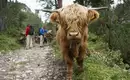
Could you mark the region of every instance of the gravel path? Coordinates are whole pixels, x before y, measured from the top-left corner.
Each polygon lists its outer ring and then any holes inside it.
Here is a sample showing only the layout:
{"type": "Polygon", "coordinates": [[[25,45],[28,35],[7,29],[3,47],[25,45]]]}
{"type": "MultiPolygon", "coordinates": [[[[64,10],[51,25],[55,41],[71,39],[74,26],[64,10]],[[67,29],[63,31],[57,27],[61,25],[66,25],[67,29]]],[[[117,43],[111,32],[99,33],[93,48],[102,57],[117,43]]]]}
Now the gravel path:
{"type": "Polygon", "coordinates": [[[9,52],[6,54],[0,54],[0,80],[65,80],[65,72],[66,74],[65,64],[60,60],[56,60],[53,54],[53,51],[51,47],[47,45],[42,48],[39,48],[38,46],[28,50],[22,49],[11,52],[9,52]]]}

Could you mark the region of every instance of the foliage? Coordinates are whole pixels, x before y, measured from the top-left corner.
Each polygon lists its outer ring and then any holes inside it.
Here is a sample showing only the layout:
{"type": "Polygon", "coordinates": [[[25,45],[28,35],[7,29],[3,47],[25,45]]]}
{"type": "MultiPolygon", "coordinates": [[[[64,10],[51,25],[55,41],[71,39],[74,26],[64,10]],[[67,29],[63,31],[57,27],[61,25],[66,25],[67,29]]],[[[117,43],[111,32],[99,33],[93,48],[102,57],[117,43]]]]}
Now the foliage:
{"type": "Polygon", "coordinates": [[[43,3],[44,4],[42,4],[45,9],[54,9],[55,8],[56,9],[62,7],[60,6],[62,3],[61,4],[62,0],[38,0],[43,3]],[[58,3],[58,1],[59,1],[59,2],[58,3]],[[61,1],[61,2],[60,3],[60,1],[61,1]]]}
{"type": "Polygon", "coordinates": [[[122,60],[126,63],[130,64],[130,58],[129,54],[130,52],[129,48],[130,42],[129,43],[130,38],[129,36],[130,30],[129,26],[130,26],[129,22],[130,18],[130,14],[129,16],[130,10],[129,12],[130,7],[128,6],[130,3],[128,0],[124,0],[124,3],[122,3],[118,4],[115,8],[102,11],[100,11],[100,15],[101,15],[99,20],[96,23],[89,26],[89,31],[90,31],[99,35],[103,37],[106,42],[108,43],[109,49],[116,50],[120,50],[122,54],[123,59],[125,60],[122,60]]]}
{"type": "Polygon", "coordinates": [[[1,10],[5,8],[7,5],[7,0],[0,0],[0,13],[1,11],[1,10]]]}
{"type": "Polygon", "coordinates": [[[18,43],[16,39],[13,38],[8,36],[9,35],[1,34],[0,35],[0,44],[1,48],[0,46],[0,51],[5,50],[5,51],[17,49],[21,47],[18,43]]]}
{"type": "Polygon", "coordinates": [[[99,7],[108,5],[108,3],[111,4],[113,4],[114,0],[76,0],[73,2],[77,3],[76,2],[82,5],[87,6],[99,7]]]}
{"type": "Polygon", "coordinates": [[[6,9],[4,9],[4,11],[0,14],[7,17],[5,18],[6,24],[6,26],[14,26],[21,27],[22,25],[22,23],[26,18],[27,17],[23,11],[21,11],[21,8],[22,10],[25,5],[18,3],[11,3],[13,2],[9,3],[6,9]],[[6,14],[5,15],[5,13],[6,13],[6,14]]]}
{"type": "Polygon", "coordinates": [[[29,11],[26,12],[27,18],[23,23],[25,27],[27,24],[31,24],[34,28],[35,32],[37,33],[39,28],[42,27],[43,21],[42,23],[41,18],[38,17],[38,15],[33,13],[29,11]]]}
{"type": "Polygon", "coordinates": [[[56,41],[57,40],[53,40],[51,44],[54,50],[54,54],[56,58],[57,59],[61,59],[62,57],[61,52],[60,54],[60,49],[56,41]]]}
{"type": "Polygon", "coordinates": [[[85,61],[84,67],[85,66],[84,70],[85,70],[82,74],[74,77],[74,80],[79,80],[80,79],[81,80],[129,80],[130,79],[129,75],[130,75],[128,72],[128,71],[121,69],[118,67],[114,67],[112,68],[105,65],[96,64],[92,62],[89,62],[85,61]],[[78,79],[76,78],[80,78],[78,79]]]}
{"type": "Polygon", "coordinates": [[[38,28],[41,27],[42,23],[41,19],[39,18],[37,14],[32,13],[30,9],[24,4],[23,3],[19,3],[9,2],[6,9],[3,10],[0,14],[1,16],[5,16],[4,20],[6,24],[6,26],[5,24],[6,29],[0,32],[0,46],[3,46],[0,49],[1,50],[5,50],[12,49],[16,48],[16,49],[20,47],[19,43],[18,42],[19,38],[20,40],[21,34],[22,33],[23,33],[27,24],[30,24],[34,26],[35,31],[38,31],[38,28]],[[3,40],[2,38],[3,36],[3,40]],[[11,46],[13,47],[10,47],[11,46]]]}
{"type": "MultiPolygon", "coordinates": [[[[44,9],[57,9],[62,7],[62,0],[37,0],[42,3],[43,10],[44,9]]],[[[45,11],[45,14],[44,14],[46,18],[45,22],[48,22],[49,20],[50,13],[49,13],[45,11]]],[[[38,11],[37,11],[38,13],[40,12],[38,11]]]]}

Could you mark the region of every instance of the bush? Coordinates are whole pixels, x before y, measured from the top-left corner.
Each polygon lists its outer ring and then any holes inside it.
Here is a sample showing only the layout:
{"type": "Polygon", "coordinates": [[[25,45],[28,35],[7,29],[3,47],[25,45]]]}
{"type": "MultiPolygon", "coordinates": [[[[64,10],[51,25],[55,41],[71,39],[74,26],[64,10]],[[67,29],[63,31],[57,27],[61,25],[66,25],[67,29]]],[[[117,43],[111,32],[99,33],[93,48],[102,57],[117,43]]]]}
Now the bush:
{"type": "Polygon", "coordinates": [[[17,42],[17,40],[6,35],[1,35],[0,38],[0,44],[1,48],[0,46],[0,51],[3,50],[7,50],[5,51],[12,50],[20,48],[20,46],[17,42]]]}

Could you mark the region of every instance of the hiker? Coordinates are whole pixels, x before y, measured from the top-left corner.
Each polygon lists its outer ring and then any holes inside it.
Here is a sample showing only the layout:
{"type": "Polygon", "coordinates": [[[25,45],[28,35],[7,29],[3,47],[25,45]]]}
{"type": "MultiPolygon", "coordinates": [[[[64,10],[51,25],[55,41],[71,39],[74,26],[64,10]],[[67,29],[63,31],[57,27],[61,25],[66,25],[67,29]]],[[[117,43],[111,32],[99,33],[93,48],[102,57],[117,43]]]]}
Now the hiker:
{"type": "Polygon", "coordinates": [[[32,48],[33,46],[33,40],[34,30],[32,26],[31,25],[27,25],[26,30],[26,34],[25,32],[26,36],[26,49],[32,48]]]}
{"type": "Polygon", "coordinates": [[[47,31],[45,27],[41,27],[43,28],[40,28],[39,32],[40,38],[40,47],[43,47],[44,37],[45,37],[45,33],[47,33],[47,31]]]}

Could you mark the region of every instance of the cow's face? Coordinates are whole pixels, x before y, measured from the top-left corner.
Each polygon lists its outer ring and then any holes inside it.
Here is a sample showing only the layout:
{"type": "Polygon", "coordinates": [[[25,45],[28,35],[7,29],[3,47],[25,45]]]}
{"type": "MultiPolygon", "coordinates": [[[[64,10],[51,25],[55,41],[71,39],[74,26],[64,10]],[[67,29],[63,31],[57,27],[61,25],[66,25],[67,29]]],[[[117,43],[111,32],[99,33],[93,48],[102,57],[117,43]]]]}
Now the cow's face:
{"type": "Polygon", "coordinates": [[[98,12],[94,10],[86,10],[86,8],[82,8],[81,10],[78,8],[77,8],[74,10],[71,9],[73,8],[68,8],[70,9],[65,9],[60,11],[54,12],[51,14],[50,18],[52,22],[56,22],[57,23],[61,26],[62,30],[64,30],[66,34],[67,40],[71,40],[80,41],[82,37],[83,36],[85,31],[88,24],[89,23],[98,18],[99,16],[98,12]]]}

